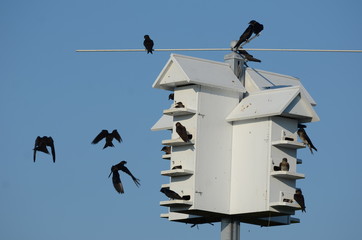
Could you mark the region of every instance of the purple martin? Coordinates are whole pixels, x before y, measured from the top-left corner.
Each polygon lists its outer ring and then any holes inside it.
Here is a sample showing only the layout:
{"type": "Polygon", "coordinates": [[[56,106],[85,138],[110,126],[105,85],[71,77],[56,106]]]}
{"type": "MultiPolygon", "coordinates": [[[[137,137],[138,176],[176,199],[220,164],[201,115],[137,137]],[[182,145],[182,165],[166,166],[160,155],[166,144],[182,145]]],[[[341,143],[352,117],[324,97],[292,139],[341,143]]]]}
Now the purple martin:
{"type": "Polygon", "coordinates": [[[253,26],[253,32],[256,36],[257,35],[264,29],[263,25],[258,22],[254,20],[250,21],[249,24],[253,26]]]}
{"type": "Polygon", "coordinates": [[[313,154],[313,150],[312,150],[313,148],[316,152],[317,151],[316,147],[313,144],[303,127],[302,127],[298,129],[297,133],[299,137],[305,145],[306,144],[309,148],[311,153],[313,154]]]}
{"type": "Polygon", "coordinates": [[[177,193],[167,188],[161,188],[160,192],[164,193],[166,196],[173,200],[173,199],[184,200],[190,200],[190,196],[186,195],[187,196],[182,196],[182,197],[177,193]]]}
{"type": "Polygon", "coordinates": [[[115,139],[119,142],[122,142],[122,139],[120,135],[117,130],[113,130],[112,133],[110,133],[106,130],[102,130],[95,138],[92,142],[92,144],[96,144],[104,138],[105,138],[105,144],[103,148],[104,149],[108,147],[114,147],[113,142],[112,144],[113,139],[115,139]]]}
{"type": "Polygon", "coordinates": [[[249,22],[249,25],[242,35],[240,37],[238,41],[234,47],[234,49],[238,49],[240,45],[244,42],[249,40],[253,33],[256,35],[258,35],[263,29],[263,25],[254,20],[253,20],[249,22]]]}
{"type": "Polygon", "coordinates": [[[132,179],[138,188],[140,185],[140,180],[135,177],[134,176],[125,165],[128,162],[124,161],[121,161],[121,162],[111,167],[111,172],[108,177],[109,177],[113,174],[112,178],[113,184],[117,192],[121,193],[125,192],[123,190],[122,182],[121,184],[120,177],[118,171],[120,171],[120,170],[128,174],[132,179]],[[121,190],[123,191],[118,191],[121,190]]]}
{"type": "Polygon", "coordinates": [[[168,100],[174,100],[174,93],[171,93],[170,95],[169,93],[168,100]]]}
{"type": "Polygon", "coordinates": [[[175,108],[184,108],[185,107],[182,102],[179,102],[175,103],[175,108]]]}
{"type": "Polygon", "coordinates": [[[296,189],[294,196],[294,200],[299,204],[302,210],[302,212],[306,212],[305,207],[306,209],[304,197],[302,193],[301,189],[296,189]]]}
{"type": "Polygon", "coordinates": [[[240,49],[238,49],[237,52],[243,56],[246,60],[256,62],[261,62],[261,60],[254,58],[253,55],[249,54],[247,51],[240,49]]]}
{"type": "Polygon", "coordinates": [[[164,154],[170,154],[171,152],[171,146],[165,146],[160,150],[163,151],[166,153],[164,154]]]}
{"type": "Polygon", "coordinates": [[[283,158],[281,163],[279,165],[281,171],[289,171],[290,166],[289,165],[287,158],[283,158]]]}
{"type": "Polygon", "coordinates": [[[154,44],[153,40],[148,36],[150,35],[144,35],[144,39],[145,39],[143,43],[143,44],[147,51],[147,55],[149,53],[153,54],[154,49],[153,48],[154,44]]]}
{"type": "Polygon", "coordinates": [[[49,154],[47,147],[48,145],[51,149],[51,152],[54,164],[55,162],[55,151],[54,142],[52,138],[52,137],[43,136],[43,137],[38,136],[35,141],[35,145],[33,151],[34,149],[33,159],[34,163],[36,160],[36,152],[39,151],[49,154]]]}
{"type": "Polygon", "coordinates": [[[179,122],[177,122],[176,125],[176,131],[177,133],[181,138],[184,142],[188,142],[192,137],[192,135],[187,133],[187,131],[185,127],[179,122]]]}

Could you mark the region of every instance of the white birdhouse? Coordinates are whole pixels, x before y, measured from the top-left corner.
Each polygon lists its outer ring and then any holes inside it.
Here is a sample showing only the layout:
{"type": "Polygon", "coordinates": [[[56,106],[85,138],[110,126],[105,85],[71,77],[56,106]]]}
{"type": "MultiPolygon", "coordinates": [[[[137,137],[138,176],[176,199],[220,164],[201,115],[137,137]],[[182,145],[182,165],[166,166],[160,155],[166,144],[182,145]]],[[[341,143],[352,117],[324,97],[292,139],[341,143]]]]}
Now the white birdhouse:
{"type": "Polygon", "coordinates": [[[161,172],[163,176],[169,177],[169,182],[161,186],[177,193],[183,199],[169,199],[165,196],[159,205],[169,207],[169,213],[160,215],[170,220],[189,223],[205,223],[219,221],[225,216],[232,216],[243,222],[267,226],[288,224],[300,221],[291,217],[300,207],[293,199],[297,179],[304,179],[304,174],[297,172],[297,164],[302,163],[297,157],[297,149],[306,147],[297,138],[298,123],[320,121],[313,107],[316,103],[304,88],[298,79],[289,76],[243,67],[243,61],[237,54],[231,53],[225,57],[226,63],[173,54],[152,86],[174,92],[174,102],[170,108],[163,111],[163,115],[151,130],[172,130],[171,138],[162,141],[162,145],[171,146],[171,153],[161,157],[170,161],[170,168],[161,172]],[[176,131],[176,125],[179,121],[186,129],[189,140],[184,141],[176,131]],[[288,168],[279,169],[283,158],[287,159],[288,168]]]}

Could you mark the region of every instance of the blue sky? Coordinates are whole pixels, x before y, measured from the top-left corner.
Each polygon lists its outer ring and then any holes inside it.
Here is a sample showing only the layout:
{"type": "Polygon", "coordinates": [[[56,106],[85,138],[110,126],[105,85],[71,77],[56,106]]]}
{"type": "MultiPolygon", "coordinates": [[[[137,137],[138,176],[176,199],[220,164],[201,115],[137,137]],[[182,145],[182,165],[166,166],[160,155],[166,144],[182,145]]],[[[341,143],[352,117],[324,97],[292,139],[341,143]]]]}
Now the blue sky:
{"type": "MultiPolygon", "coordinates": [[[[143,52],[131,53],[75,53],[76,49],[105,49],[142,48],[143,36],[148,33],[155,42],[155,48],[228,48],[231,40],[237,39],[252,18],[263,23],[265,28],[261,36],[246,46],[254,48],[362,49],[360,1],[235,1],[132,1],[92,1],[79,0],[48,1],[1,0],[0,5],[0,113],[0,148],[2,157],[0,163],[0,239],[85,239],[89,240],[118,238],[127,239],[220,239],[220,224],[202,225],[197,229],[181,223],[172,223],[158,216],[167,210],[158,203],[166,198],[158,191],[167,178],[160,175],[160,171],[168,168],[167,162],[161,159],[161,140],[169,137],[166,132],[151,132],[150,129],[170,103],[167,99],[169,92],[151,88],[152,84],[170,56],[170,52],[156,52],[151,56],[143,52]],[[127,167],[141,180],[141,187],[137,188],[129,177],[121,175],[126,194],[122,195],[116,193],[108,176],[111,166],[123,160],[129,161],[127,167]],[[32,151],[36,137],[45,135],[54,137],[57,156],[56,164],[52,163],[51,157],[40,153],[35,164],[32,160],[32,151]],[[89,144],[102,129],[118,129],[124,142],[111,149],[102,150],[102,146],[89,144]]],[[[362,212],[361,200],[362,162],[360,157],[361,131],[359,126],[362,113],[360,96],[362,87],[360,73],[362,54],[352,53],[312,53],[250,52],[263,63],[249,63],[251,67],[298,77],[318,104],[315,109],[321,118],[320,122],[309,124],[308,132],[319,151],[312,156],[308,150],[300,150],[297,155],[304,160],[299,172],[306,173],[306,179],[298,182],[307,200],[307,213],[297,212],[295,216],[301,219],[301,224],[269,228],[241,224],[241,239],[278,238],[292,235],[294,240],[309,238],[331,239],[355,238],[362,235],[360,216],[362,212]]],[[[229,52],[178,52],[187,55],[219,61],[229,52]]]]}

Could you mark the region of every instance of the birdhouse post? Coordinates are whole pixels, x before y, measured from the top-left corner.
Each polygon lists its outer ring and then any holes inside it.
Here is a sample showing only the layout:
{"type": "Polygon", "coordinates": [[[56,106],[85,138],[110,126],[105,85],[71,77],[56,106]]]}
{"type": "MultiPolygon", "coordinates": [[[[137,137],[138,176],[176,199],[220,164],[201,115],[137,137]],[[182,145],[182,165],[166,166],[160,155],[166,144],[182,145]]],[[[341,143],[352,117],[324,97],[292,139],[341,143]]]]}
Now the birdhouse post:
{"type": "Polygon", "coordinates": [[[225,56],[225,63],[206,60],[187,56],[172,54],[170,58],[154,83],[153,87],[174,92],[174,101],[169,109],[163,110],[163,115],[151,130],[171,130],[170,139],[163,140],[161,144],[171,147],[171,151],[161,157],[170,161],[169,169],[161,171],[161,175],[168,177],[169,181],[162,185],[162,189],[170,190],[178,194],[177,198],[160,201],[161,206],[168,207],[169,211],[161,216],[171,221],[195,224],[221,222],[221,239],[239,239],[239,222],[265,226],[288,225],[300,221],[292,216],[301,208],[293,199],[298,179],[304,179],[304,174],[298,172],[297,166],[303,162],[297,158],[297,149],[304,148],[305,144],[297,140],[298,124],[320,120],[313,109],[316,104],[298,79],[288,76],[245,67],[243,58],[233,52],[225,56]],[[177,122],[186,128],[188,139],[184,140],[180,137],[177,122]],[[282,161],[287,161],[288,167],[280,168],[282,161]]]}

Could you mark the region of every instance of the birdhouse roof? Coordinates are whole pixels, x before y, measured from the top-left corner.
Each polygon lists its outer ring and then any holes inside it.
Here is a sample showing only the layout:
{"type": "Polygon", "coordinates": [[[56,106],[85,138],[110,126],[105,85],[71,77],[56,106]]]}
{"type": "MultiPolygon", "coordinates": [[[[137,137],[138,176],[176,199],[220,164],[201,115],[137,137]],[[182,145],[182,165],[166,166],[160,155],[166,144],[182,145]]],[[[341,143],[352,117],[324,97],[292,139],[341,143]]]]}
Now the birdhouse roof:
{"type": "Polygon", "coordinates": [[[294,86],[299,86],[302,95],[308,100],[311,105],[315,106],[317,104],[301,83],[299,79],[294,77],[266,71],[252,68],[246,68],[245,83],[248,92],[254,92],[261,91],[269,89],[273,89],[294,86]]]}
{"type": "Polygon", "coordinates": [[[233,91],[242,92],[246,91],[240,81],[235,75],[227,63],[213,61],[181,55],[171,54],[170,58],[157,78],[153,85],[154,88],[169,90],[173,91],[175,87],[192,84],[213,87],[233,91]]]}
{"type": "Polygon", "coordinates": [[[291,87],[288,87],[272,89],[251,93],[249,96],[245,97],[229,115],[226,119],[228,122],[275,116],[283,116],[297,119],[301,122],[310,122],[319,121],[319,118],[311,105],[302,92],[302,88],[299,86],[295,86],[291,87]]]}

